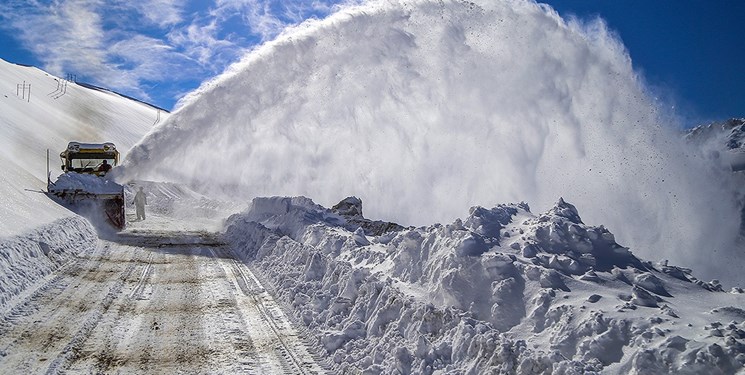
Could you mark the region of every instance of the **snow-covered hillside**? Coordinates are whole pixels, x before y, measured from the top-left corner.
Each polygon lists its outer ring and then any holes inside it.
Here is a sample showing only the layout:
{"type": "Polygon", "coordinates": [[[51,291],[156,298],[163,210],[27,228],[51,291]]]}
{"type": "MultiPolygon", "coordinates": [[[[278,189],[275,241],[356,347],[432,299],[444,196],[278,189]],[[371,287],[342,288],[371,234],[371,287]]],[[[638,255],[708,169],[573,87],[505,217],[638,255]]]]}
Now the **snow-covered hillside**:
{"type": "Polygon", "coordinates": [[[374,204],[368,211],[374,217],[413,226],[452,221],[465,207],[523,200],[542,212],[560,197],[576,203],[588,219],[605,225],[638,254],[653,260],[669,259],[676,264],[693,267],[705,278],[721,278],[731,285],[743,279],[733,243],[738,234],[739,215],[734,198],[736,186],[728,170],[713,168],[706,158],[692,152],[674,130],[675,126],[649,94],[620,41],[599,22],[587,25],[561,19],[553,10],[530,1],[375,1],[344,10],[324,20],[307,23],[254,50],[228,72],[206,84],[183,102],[183,106],[134,148],[125,165],[128,177],[188,184],[213,194],[249,198],[267,195],[308,196],[329,207],[341,196],[354,195],[374,204]],[[717,257],[733,259],[723,264],[717,257]]]}
{"type": "Polygon", "coordinates": [[[0,181],[0,237],[18,235],[73,214],[52,201],[38,191],[46,190],[46,151],[50,149],[50,167],[52,180],[61,173],[59,154],[70,141],[91,142],[114,141],[124,158],[132,146],[150,130],[158,118],[167,119],[167,112],[105,90],[88,88],[51,75],[37,68],[21,66],[0,60],[0,163],[2,170],[0,181]]]}

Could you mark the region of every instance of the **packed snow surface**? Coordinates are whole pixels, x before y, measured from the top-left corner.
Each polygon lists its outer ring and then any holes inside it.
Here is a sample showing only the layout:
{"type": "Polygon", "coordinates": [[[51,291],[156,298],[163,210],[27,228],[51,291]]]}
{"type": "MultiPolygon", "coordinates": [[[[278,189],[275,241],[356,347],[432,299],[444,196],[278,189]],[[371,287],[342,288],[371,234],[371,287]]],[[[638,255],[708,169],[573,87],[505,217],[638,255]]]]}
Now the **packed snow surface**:
{"type": "Polygon", "coordinates": [[[370,236],[360,225],[350,225],[350,214],[322,207],[303,197],[255,198],[247,211],[229,218],[224,238],[241,254],[279,299],[289,305],[297,322],[310,330],[341,371],[362,371],[367,374],[414,373],[590,374],[601,373],[658,374],[745,374],[745,295],[739,287],[726,292],[718,282],[701,282],[687,269],[664,263],[652,263],[638,258],[619,243],[605,227],[584,224],[576,208],[562,199],[544,214],[532,214],[525,203],[471,208],[467,217],[450,223],[394,230],[370,236]]]}
{"type": "MultiPolygon", "coordinates": [[[[257,283],[248,266],[237,261],[223,243],[217,241],[215,233],[185,230],[173,216],[164,221],[159,209],[152,211],[147,220],[133,223],[128,229],[99,241],[90,227],[75,225],[86,221],[56,223],[48,232],[59,234],[56,238],[65,238],[64,231],[77,232],[82,241],[46,242],[40,248],[31,240],[24,254],[18,254],[23,261],[7,269],[0,256],[0,348],[0,374],[122,373],[173,374],[179,373],[270,374],[326,374],[316,358],[286,318],[275,300],[257,283]],[[30,276],[38,279],[17,292],[18,282],[30,276]],[[89,237],[94,237],[93,246],[86,245],[89,237]]],[[[165,192],[188,200],[191,195],[167,185],[156,187],[151,184],[143,184],[153,189],[153,204],[160,209],[165,192]]],[[[0,253],[7,254],[1,242],[0,253]]]]}
{"type": "Polygon", "coordinates": [[[623,45],[600,19],[588,24],[564,20],[547,6],[528,1],[417,1],[375,1],[342,10],[324,20],[310,21],[255,49],[226,73],[205,84],[181,103],[182,107],[137,145],[125,162],[127,178],[185,183],[199,190],[235,198],[271,195],[306,195],[329,207],[339,196],[354,195],[374,203],[370,215],[412,226],[454,220],[464,207],[525,200],[538,209],[546,209],[560,196],[577,203],[588,219],[608,225],[636,253],[655,260],[668,259],[685,266],[694,266],[706,278],[718,277],[733,285],[742,281],[742,258],[733,243],[740,223],[730,171],[718,168],[682,142],[670,119],[647,90],[623,45]]]}

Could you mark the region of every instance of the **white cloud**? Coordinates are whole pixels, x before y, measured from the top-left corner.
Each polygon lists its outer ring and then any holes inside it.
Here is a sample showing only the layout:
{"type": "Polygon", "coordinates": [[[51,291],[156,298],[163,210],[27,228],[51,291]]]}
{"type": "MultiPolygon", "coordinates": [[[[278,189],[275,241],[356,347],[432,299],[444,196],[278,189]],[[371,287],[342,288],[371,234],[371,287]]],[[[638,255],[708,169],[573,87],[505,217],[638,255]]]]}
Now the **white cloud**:
{"type": "Polygon", "coordinates": [[[107,84],[135,92],[143,98],[149,98],[148,94],[142,88],[142,81],[161,81],[165,76],[176,80],[184,78],[194,74],[196,69],[190,66],[188,57],[174,50],[172,46],[166,44],[161,40],[141,35],[136,35],[131,38],[119,41],[107,47],[107,56],[111,59],[122,62],[121,66],[111,63],[107,64],[112,70],[108,76],[107,84]],[[180,68],[175,70],[170,69],[176,66],[180,68]]]}
{"type": "Polygon", "coordinates": [[[21,2],[12,2],[6,5],[2,10],[11,28],[15,30],[19,38],[25,46],[45,63],[45,68],[55,73],[60,74],[72,65],[101,66],[106,59],[104,50],[103,33],[100,16],[92,9],[100,3],[96,1],[77,0],[51,4],[46,6],[33,2],[24,7],[21,2]]]}
{"type": "Polygon", "coordinates": [[[272,1],[246,0],[217,0],[214,8],[210,13],[213,18],[219,21],[224,21],[231,18],[235,15],[240,15],[244,22],[251,32],[260,35],[263,41],[269,39],[278,34],[287,24],[281,21],[272,11],[272,1]]]}
{"type": "Polygon", "coordinates": [[[225,20],[239,13],[252,32],[260,36],[262,40],[270,40],[277,36],[287,27],[301,22],[311,17],[327,15],[336,10],[339,4],[351,5],[360,3],[357,1],[329,1],[307,0],[286,1],[274,0],[216,0],[216,8],[210,13],[218,20],[225,20]]]}
{"type": "Polygon", "coordinates": [[[215,19],[206,24],[200,24],[201,20],[196,20],[187,26],[174,30],[168,34],[168,41],[174,46],[184,51],[184,53],[197,62],[202,66],[212,70],[222,67],[229,63],[235,56],[227,61],[218,57],[223,54],[232,51],[241,49],[233,42],[217,38],[217,34],[219,30],[215,19]]]}
{"type": "Polygon", "coordinates": [[[146,1],[126,1],[125,3],[130,5],[134,8],[151,23],[163,28],[179,24],[183,21],[182,15],[183,11],[183,1],[171,0],[148,0],[146,1]]]}
{"type": "Polygon", "coordinates": [[[201,2],[202,8],[188,14],[185,0],[106,1],[102,0],[59,0],[48,2],[21,0],[11,0],[0,3],[0,27],[10,32],[41,62],[44,69],[61,76],[67,73],[74,73],[81,79],[106,86],[148,100],[146,86],[155,82],[204,80],[222,71],[256,44],[273,38],[288,26],[316,14],[326,14],[333,3],[313,1],[301,1],[294,4],[278,1],[246,0],[217,0],[213,3],[201,2]]]}

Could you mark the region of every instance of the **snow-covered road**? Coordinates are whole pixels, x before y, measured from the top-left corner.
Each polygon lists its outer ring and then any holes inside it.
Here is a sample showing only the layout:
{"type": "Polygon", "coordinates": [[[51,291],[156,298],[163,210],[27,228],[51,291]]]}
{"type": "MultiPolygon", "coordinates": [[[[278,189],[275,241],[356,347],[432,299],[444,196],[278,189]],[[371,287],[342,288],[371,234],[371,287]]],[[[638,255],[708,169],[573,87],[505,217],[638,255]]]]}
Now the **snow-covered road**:
{"type": "Polygon", "coordinates": [[[48,277],[28,296],[5,310],[0,321],[0,373],[180,373],[317,374],[323,372],[273,299],[262,287],[245,264],[235,261],[228,250],[217,242],[214,235],[204,232],[160,232],[139,230],[125,232],[108,241],[101,240],[95,252],[82,256],[48,277]]]}

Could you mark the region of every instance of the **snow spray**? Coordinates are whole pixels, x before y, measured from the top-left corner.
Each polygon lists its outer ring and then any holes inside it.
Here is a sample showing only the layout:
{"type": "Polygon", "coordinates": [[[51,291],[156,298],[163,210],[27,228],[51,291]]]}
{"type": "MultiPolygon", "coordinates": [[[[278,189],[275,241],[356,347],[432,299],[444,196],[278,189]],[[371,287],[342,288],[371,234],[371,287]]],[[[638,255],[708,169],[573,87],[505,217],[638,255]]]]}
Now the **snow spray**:
{"type": "Polygon", "coordinates": [[[736,280],[734,270],[743,263],[731,243],[738,230],[739,218],[728,178],[686,146],[635,71],[625,47],[600,19],[587,23],[563,19],[548,6],[521,0],[468,2],[446,1],[381,1],[344,9],[326,19],[307,21],[245,55],[244,59],[185,98],[179,109],[133,149],[125,163],[130,177],[185,183],[204,191],[238,197],[306,195],[327,207],[352,194],[364,199],[366,216],[412,225],[446,222],[466,215],[470,206],[525,201],[538,213],[562,197],[576,205],[587,224],[603,224],[638,256],[695,267],[700,276],[736,280]]]}

